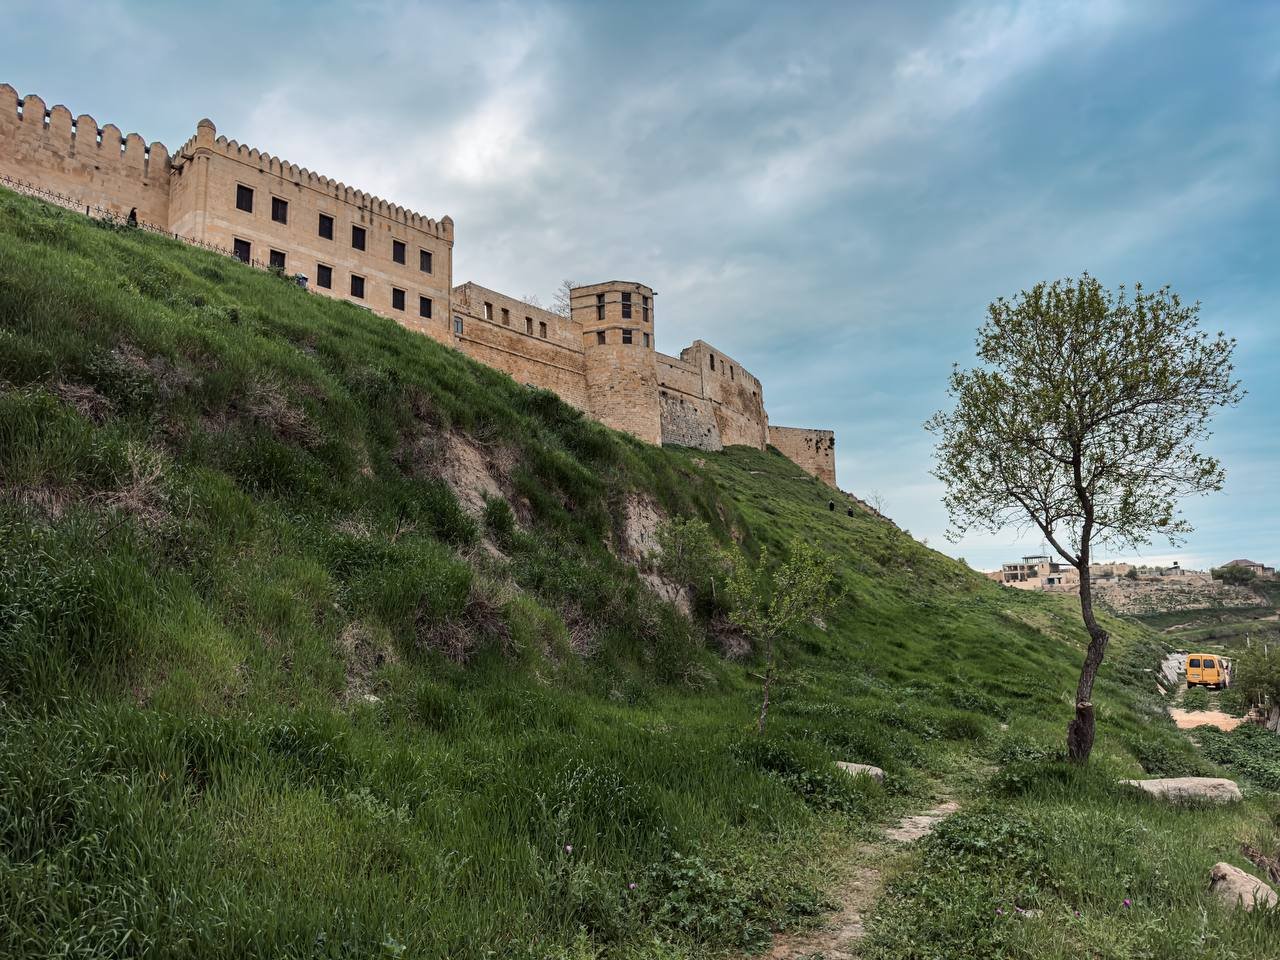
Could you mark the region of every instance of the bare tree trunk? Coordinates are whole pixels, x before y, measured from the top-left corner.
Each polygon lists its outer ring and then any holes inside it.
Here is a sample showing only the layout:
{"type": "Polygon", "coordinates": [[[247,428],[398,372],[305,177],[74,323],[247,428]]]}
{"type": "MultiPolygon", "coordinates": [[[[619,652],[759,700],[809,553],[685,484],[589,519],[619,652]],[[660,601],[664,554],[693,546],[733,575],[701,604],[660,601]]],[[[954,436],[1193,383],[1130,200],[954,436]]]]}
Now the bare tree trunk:
{"type": "Polygon", "coordinates": [[[757,735],[763,734],[769,709],[771,688],[775,674],[775,661],[773,647],[770,643],[767,654],[767,662],[762,691],[762,700],[757,725],[757,735]]]}
{"type": "Polygon", "coordinates": [[[1082,617],[1090,637],[1077,688],[1074,718],[1069,722],[1067,730],[1067,747],[1070,760],[1077,763],[1084,763],[1089,757],[1095,740],[1095,719],[1092,701],[1093,688],[1109,639],[1109,634],[1098,624],[1093,611],[1088,559],[1085,553],[1079,566],[1080,582],[1079,592],[1082,617]]]}

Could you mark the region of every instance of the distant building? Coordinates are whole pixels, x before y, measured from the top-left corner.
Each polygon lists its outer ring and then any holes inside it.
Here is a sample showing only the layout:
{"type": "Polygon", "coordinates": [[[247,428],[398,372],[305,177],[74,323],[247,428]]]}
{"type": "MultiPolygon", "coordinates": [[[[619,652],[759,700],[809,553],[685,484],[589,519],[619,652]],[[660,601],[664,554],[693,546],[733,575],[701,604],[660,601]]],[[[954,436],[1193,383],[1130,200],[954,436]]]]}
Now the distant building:
{"type": "Polygon", "coordinates": [[[1019,589],[1057,591],[1079,589],[1079,572],[1068,564],[1055,561],[1046,555],[1029,555],[1023,557],[1020,562],[1004,564],[1000,570],[988,573],[988,577],[1004,585],[1019,589]]]}
{"type": "Polygon", "coordinates": [[[1230,567],[1236,567],[1251,570],[1257,577],[1265,579],[1274,579],[1276,575],[1276,569],[1254,561],[1246,559],[1234,559],[1222,565],[1223,568],[1230,567]]]}

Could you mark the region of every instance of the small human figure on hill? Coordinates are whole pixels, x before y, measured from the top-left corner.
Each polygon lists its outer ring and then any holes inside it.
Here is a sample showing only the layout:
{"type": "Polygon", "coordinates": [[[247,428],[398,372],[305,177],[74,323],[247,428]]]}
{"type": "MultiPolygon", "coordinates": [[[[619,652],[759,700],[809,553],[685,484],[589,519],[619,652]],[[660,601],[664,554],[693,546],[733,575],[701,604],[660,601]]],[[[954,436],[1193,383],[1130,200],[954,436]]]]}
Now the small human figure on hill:
{"type": "Polygon", "coordinates": [[[131,227],[138,227],[138,220],[136,206],[130,209],[127,219],[127,225],[131,227]]]}
{"type": "Polygon", "coordinates": [[[851,505],[847,509],[847,516],[852,518],[854,515],[854,511],[851,505]]]}
{"type": "Polygon", "coordinates": [[[828,507],[830,511],[834,512],[835,508],[835,504],[834,500],[829,500],[828,507]]]}

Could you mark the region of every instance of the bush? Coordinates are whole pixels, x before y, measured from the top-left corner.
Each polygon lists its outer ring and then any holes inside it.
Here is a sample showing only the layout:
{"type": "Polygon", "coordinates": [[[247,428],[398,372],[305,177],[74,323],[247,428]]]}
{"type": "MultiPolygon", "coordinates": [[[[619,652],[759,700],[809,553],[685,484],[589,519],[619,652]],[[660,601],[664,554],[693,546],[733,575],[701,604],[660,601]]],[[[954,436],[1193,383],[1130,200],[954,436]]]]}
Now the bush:
{"type": "Polygon", "coordinates": [[[1184,696],[1182,703],[1183,708],[1189,711],[1205,711],[1209,709],[1210,704],[1210,700],[1208,691],[1202,688],[1193,688],[1187,690],[1184,696]]]}

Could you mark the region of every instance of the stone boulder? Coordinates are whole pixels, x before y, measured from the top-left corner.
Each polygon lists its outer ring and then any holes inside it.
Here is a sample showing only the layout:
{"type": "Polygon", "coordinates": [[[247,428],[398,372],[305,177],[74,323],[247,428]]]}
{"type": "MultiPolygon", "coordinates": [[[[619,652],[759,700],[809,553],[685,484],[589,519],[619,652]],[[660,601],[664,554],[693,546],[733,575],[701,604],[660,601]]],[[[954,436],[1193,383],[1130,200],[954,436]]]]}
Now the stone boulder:
{"type": "Polygon", "coordinates": [[[1192,777],[1169,778],[1138,780],[1121,780],[1121,784],[1139,789],[1154,797],[1175,802],[1191,802],[1200,801],[1214,803],[1239,802],[1242,798],[1240,791],[1235,782],[1224,778],[1192,777]]]}
{"type": "Polygon", "coordinates": [[[1218,862],[1210,871],[1210,891],[1221,900],[1225,907],[1252,910],[1257,906],[1274,907],[1280,904],[1280,898],[1272,888],[1259,879],[1232,865],[1224,862],[1218,862]]]}
{"type": "Polygon", "coordinates": [[[835,765],[852,776],[867,776],[879,783],[883,783],[885,776],[884,771],[879,767],[867,764],[841,761],[837,761],[835,765]]]}

